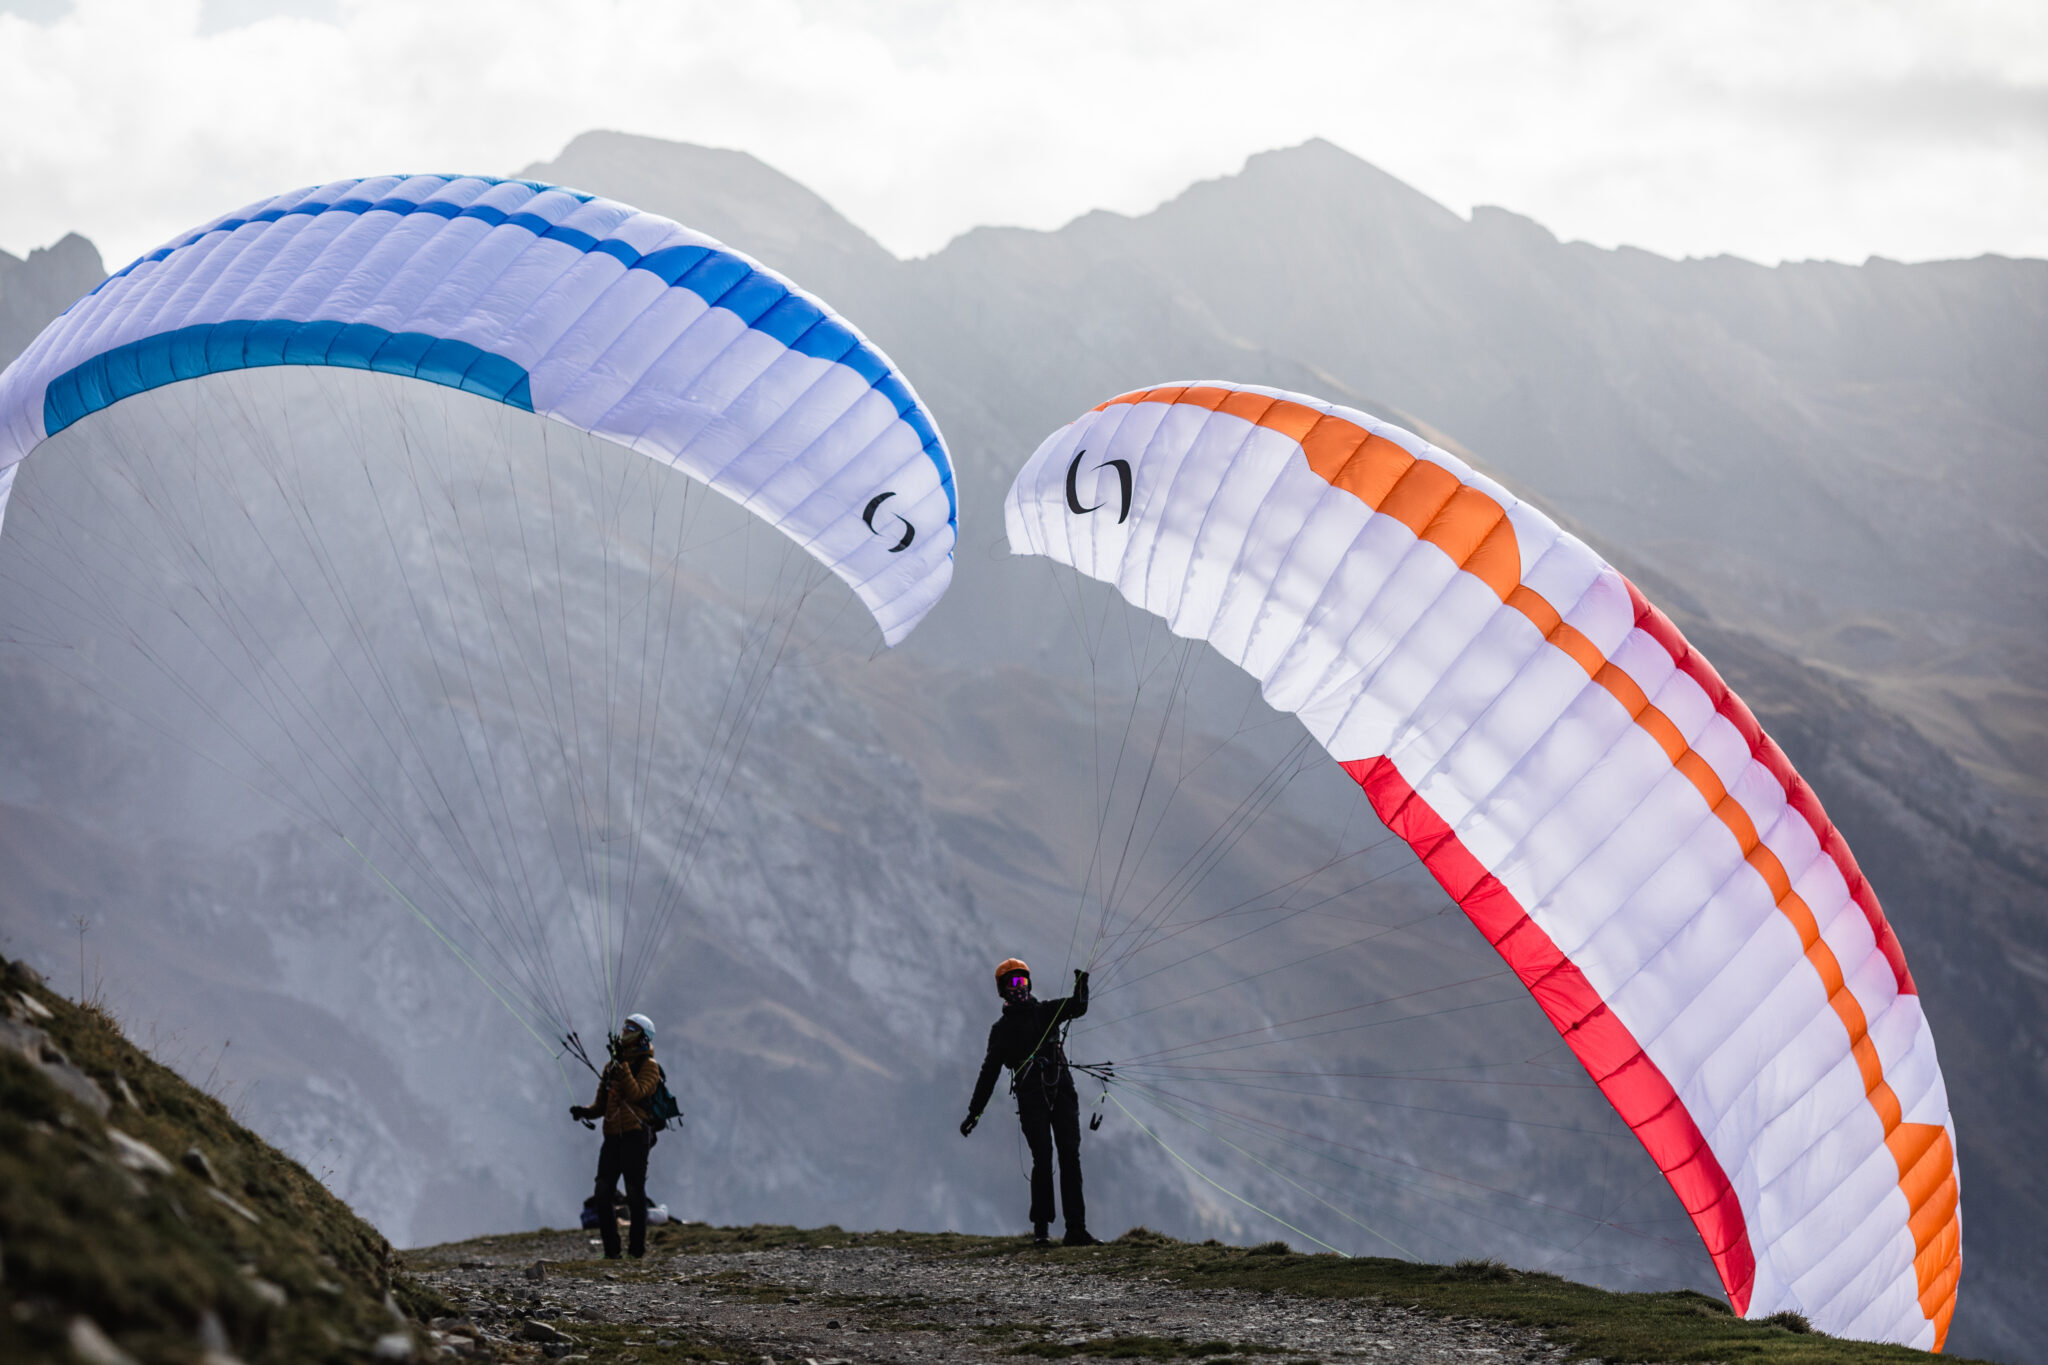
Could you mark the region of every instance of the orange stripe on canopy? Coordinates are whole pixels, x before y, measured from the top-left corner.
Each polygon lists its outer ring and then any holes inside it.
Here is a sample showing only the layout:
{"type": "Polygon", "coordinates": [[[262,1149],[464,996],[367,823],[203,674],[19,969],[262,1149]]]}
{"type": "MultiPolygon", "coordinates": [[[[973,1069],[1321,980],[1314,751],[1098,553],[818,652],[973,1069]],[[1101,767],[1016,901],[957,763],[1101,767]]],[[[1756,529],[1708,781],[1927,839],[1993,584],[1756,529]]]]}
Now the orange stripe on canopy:
{"type": "Polygon", "coordinates": [[[1417,459],[1400,446],[1349,421],[1296,402],[1254,392],[1205,386],[1174,386],[1121,396],[1099,407],[1155,401],[1225,413],[1287,436],[1301,445],[1313,470],[1335,487],[1351,492],[1374,510],[1393,517],[1425,541],[1442,547],[1456,565],[1483,580],[1505,601],[1520,582],[1520,555],[1513,528],[1500,504],[1488,494],[1461,481],[1443,466],[1417,459]]]}

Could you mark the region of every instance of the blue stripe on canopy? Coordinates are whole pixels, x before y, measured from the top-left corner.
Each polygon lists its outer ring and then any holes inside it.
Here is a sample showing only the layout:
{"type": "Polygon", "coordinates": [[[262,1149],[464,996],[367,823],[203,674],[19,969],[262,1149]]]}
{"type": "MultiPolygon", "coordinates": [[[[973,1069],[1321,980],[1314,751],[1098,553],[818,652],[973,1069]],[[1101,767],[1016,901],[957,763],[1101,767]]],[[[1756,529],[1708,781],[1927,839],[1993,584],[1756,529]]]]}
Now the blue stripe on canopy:
{"type": "Polygon", "coordinates": [[[369,370],[415,378],[473,393],[532,412],[528,373],[514,362],[467,343],[414,332],[397,333],[365,324],[240,320],[189,326],[143,338],[99,354],[53,379],[45,389],[44,428],[49,437],[96,411],[135,394],[210,373],[278,365],[328,365],[369,370]]]}
{"type": "MultiPolygon", "coordinates": [[[[103,283],[99,288],[149,262],[159,261],[215,233],[230,233],[248,224],[274,222],[286,217],[387,212],[401,216],[422,212],[449,219],[474,218],[493,226],[514,226],[585,252],[610,255],[630,269],[647,270],[669,286],[696,293],[709,306],[725,308],[798,353],[848,366],[878,390],[916,434],[937,470],[949,501],[949,521],[957,527],[957,500],[953,472],[936,430],[901,377],[852,328],[803,299],[735,253],[709,246],[669,246],[644,254],[620,238],[601,238],[536,216],[477,204],[462,206],[446,201],[386,198],[348,198],[269,209],[244,218],[228,219],[140,258],[103,283]]],[[[473,180],[486,185],[518,184],[546,192],[559,188],[533,182],[450,176],[447,181],[473,180]]],[[[116,353],[112,352],[78,367],[51,385],[52,396],[58,385],[116,353]]],[[[49,395],[44,411],[69,411],[69,399],[61,403],[49,395]]],[[[294,359],[248,362],[306,364],[344,362],[294,359]]],[[[131,343],[132,348],[163,343],[162,336],[131,343]]],[[[561,190],[586,203],[593,196],[561,190]]],[[[78,393],[92,388],[80,379],[78,393]]],[[[281,327],[313,325],[282,322],[281,327]]],[[[221,327],[249,325],[222,322],[221,327]]],[[[48,435],[61,428],[49,424],[48,435]]]]}

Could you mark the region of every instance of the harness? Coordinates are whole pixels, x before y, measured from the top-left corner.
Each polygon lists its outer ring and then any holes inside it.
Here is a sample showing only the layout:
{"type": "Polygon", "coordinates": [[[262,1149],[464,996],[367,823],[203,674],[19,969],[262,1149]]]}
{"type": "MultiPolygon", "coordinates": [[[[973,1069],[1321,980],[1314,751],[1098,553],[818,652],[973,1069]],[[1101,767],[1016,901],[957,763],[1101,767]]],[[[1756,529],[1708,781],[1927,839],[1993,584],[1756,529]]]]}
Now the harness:
{"type": "Polygon", "coordinates": [[[1066,1033],[1072,1021],[1062,1019],[1040,1039],[1039,1044],[1025,1060],[1012,1069],[1009,1088],[1012,1095],[1021,1097],[1023,1087],[1034,1080],[1043,1094],[1049,1095],[1055,1091],[1063,1078],[1070,1079],[1070,1065],[1065,1054],[1066,1033]]]}

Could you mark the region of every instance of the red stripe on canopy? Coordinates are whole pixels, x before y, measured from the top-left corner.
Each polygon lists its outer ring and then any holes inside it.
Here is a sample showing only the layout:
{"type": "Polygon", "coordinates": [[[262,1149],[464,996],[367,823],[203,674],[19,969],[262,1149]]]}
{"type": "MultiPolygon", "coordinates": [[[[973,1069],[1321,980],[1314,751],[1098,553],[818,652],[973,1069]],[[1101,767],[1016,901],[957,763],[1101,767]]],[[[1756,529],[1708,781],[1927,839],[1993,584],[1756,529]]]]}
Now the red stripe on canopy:
{"type": "Polygon", "coordinates": [[[1406,841],[1523,982],[1557,1030],[1662,1171],[1693,1220],[1738,1315],[1747,1313],[1756,1267],[1743,1213],[1729,1179],[1673,1087],[1580,971],[1406,781],[1388,758],[1381,757],[1344,763],[1388,828],[1406,841]]]}

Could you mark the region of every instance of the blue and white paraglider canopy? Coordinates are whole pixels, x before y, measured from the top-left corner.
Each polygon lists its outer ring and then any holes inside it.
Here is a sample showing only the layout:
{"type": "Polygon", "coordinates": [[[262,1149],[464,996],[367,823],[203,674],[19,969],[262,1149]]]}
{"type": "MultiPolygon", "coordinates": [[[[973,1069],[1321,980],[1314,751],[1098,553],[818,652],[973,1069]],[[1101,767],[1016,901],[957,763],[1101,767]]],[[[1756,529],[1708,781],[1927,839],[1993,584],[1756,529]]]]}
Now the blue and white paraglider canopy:
{"type": "Polygon", "coordinates": [[[38,443],[126,397],[211,373],[264,366],[335,366],[403,375],[476,393],[620,443],[711,485],[779,528],[853,588],[893,645],[935,604],[949,582],[958,513],[951,459],[931,417],[903,375],[857,329],[784,278],[700,233],[617,202],[531,182],[448,176],[391,176],[301,189],[229,214],[133,262],[63,314],[0,377],[0,512],[18,464],[38,443]]]}

